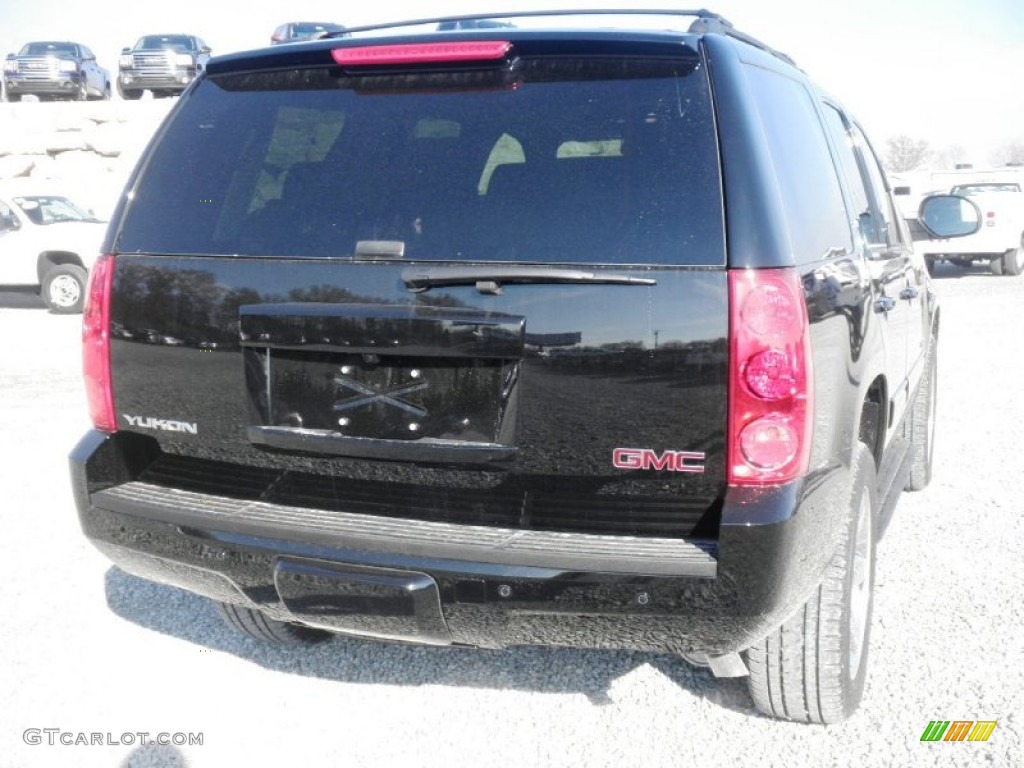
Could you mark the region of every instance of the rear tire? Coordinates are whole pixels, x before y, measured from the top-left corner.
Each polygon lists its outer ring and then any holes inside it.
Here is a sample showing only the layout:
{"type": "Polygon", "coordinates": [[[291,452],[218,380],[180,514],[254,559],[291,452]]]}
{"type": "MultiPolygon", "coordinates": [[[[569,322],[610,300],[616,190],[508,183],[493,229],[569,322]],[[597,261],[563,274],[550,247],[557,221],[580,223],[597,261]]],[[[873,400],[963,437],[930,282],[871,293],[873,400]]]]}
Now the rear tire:
{"type": "Polygon", "coordinates": [[[41,297],[51,311],[60,314],[72,314],[81,313],[84,305],[87,281],[87,274],[85,269],[76,265],[66,264],[54,267],[45,275],[41,288],[41,297]]]}
{"type": "Polygon", "coordinates": [[[904,490],[917,491],[926,488],[931,481],[936,421],[937,387],[937,338],[933,336],[930,342],[928,355],[918,392],[912,410],[906,417],[904,436],[910,439],[912,458],[911,473],[904,490]]]}
{"type": "Polygon", "coordinates": [[[1011,276],[1017,276],[1024,272],[1024,236],[1022,236],[1022,242],[1017,248],[1009,249],[1004,255],[1002,259],[1002,270],[1004,275],[1011,276]]]}
{"type": "Polygon", "coordinates": [[[293,646],[307,645],[321,642],[331,637],[331,633],[301,625],[278,621],[267,616],[260,611],[218,601],[217,606],[221,618],[230,626],[237,631],[255,639],[280,645],[293,646]]]}
{"type": "Polygon", "coordinates": [[[854,456],[852,497],[850,501],[850,518],[839,545],[822,581],[803,607],[760,643],[745,652],[749,671],[748,686],[756,707],[763,713],[777,718],[823,724],[839,722],[855,711],[863,695],[867,667],[874,574],[875,521],[877,507],[874,456],[860,443],[854,456]]]}

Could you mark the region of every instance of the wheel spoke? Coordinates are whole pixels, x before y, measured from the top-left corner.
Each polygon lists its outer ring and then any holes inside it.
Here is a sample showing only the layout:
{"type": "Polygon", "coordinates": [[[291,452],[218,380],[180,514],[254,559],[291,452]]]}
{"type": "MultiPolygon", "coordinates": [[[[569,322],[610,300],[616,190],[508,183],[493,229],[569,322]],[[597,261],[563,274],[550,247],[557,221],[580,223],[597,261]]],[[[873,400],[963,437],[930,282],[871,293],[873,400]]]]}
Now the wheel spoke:
{"type": "Polygon", "coordinates": [[[849,658],[848,671],[850,679],[856,678],[862,661],[867,627],[872,586],[871,581],[871,569],[872,543],[870,519],[872,512],[870,499],[865,491],[858,512],[856,525],[851,578],[850,618],[849,623],[849,658]]]}
{"type": "Polygon", "coordinates": [[[81,296],[81,286],[75,278],[69,275],[61,275],[56,278],[50,283],[49,290],[49,296],[53,304],[60,307],[69,307],[75,305],[79,300],[81,296]]]}

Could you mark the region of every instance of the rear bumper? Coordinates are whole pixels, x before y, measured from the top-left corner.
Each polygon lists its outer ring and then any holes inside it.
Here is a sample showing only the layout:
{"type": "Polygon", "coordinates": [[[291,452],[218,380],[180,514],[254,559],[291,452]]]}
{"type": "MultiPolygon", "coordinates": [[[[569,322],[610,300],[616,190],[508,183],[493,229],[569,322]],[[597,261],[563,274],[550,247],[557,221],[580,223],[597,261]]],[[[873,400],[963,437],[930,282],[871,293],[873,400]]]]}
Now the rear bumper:
{"type": "Polygon", "coordinates": [[[976,234],[953,240],[929,240],[915,241],[914,246],[915,250],[925,256],[946,256],[993,257],[1000,256],[1008,250],[1018,247],[1020,243],[1020,230],[1015,226],[1001,226],[994,228],[984,227],[976,234]]]}
{"type": "Polygon", "coordinates": [[[800,483],[767,490],[728,493],[719,540],[686,540],[541,532],[382,518],[216,497],[150,485],[134,479],[150,458],[130,436],[90,432],[70,456],[73,485],[82,528],[93,544],[124,570],[146,579],[172,584],[213,599],[259,609],[273,617],[345,633],[426,643],[497,647],[513,645],[560,645],[719,654],[741,650],[760,639],[803,603],[822,576],[847,512],[849,474],[841,467],[800,483]]]}

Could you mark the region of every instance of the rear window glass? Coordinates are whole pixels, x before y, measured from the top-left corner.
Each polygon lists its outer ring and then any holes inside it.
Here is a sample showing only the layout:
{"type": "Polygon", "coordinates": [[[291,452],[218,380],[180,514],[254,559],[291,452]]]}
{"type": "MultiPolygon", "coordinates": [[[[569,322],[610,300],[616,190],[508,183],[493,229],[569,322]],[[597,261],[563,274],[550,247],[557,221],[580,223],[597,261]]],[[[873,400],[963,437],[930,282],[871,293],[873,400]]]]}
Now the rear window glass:
{"type": "Polygon", "coordinates": [[[1020,185],[1015,183],[983,183],[979,184],[970,184],[954,186],[951,191],[954,194],[965,194],[969,195],[974,194],[990,192],[1021,192],[1020,185]]]}
{"type": "Polygon", "coordinates": [[[724,264],[723,220],[717,147],[707,79],[695,60],[558,60],[533,59],[522,64],[515,83],[449,81],[437,74],[349,80],[328,69],[223,76],[203,81],[170,122],[141,177],[120,234],[118,249],[123,252],[301,257],[355,257],[358,242],[385,241],[403,246],[384,250],[409,260],[706,265],[724,264]]]}
{"type": "Polygon", "coordinates": [[[41,225],[56,223],[81,221],[92,222],[97,220],[91,213],[80,208],[68,199],[63,197],[39,196],[30,196],[26,197],[14,197],[14,201],[34,224],[41,225]]]}

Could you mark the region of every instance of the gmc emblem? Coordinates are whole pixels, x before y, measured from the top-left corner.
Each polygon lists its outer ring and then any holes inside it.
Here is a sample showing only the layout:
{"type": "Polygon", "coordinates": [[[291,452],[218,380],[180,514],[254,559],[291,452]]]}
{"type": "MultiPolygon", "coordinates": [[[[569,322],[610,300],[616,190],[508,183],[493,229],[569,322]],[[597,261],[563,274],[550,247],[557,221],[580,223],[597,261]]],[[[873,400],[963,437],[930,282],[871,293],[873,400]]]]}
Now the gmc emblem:
{"type": "Polygon", "coordinates": [[[632,470],[648,470],[699,473],[703,473],[705,469],[703,462],[705,458],[705,452],[674,451],[670,450],[659,453],[651,449],[618,448],[613,451],[613,466],[619,469],[632,470]]]}

